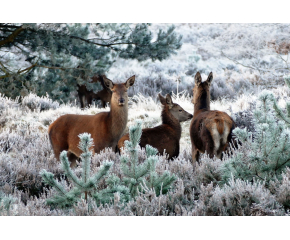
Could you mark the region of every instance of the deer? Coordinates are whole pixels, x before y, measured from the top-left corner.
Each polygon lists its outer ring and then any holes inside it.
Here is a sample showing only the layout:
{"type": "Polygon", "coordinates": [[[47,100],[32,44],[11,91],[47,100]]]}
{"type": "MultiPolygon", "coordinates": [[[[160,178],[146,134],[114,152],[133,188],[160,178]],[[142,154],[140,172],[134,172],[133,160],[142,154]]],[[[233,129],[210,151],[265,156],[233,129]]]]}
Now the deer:
{"type": "Polygon", "coordinates": [[[195,76],[195,85],[193,89],[193,97],[192,102],[194,105],[194,112],[193,117],[191,121],[190,128],[190,135],[192,147],[192,162],[194,166],[196,162],[199,162],[199,157],[200,153],[208,153],[210,158],[212,158],[215,156],[221,160],[222,153],[228,149],[229,145],[233,138],[232,131],[235,127],[235,123],[231,117],[226,113],[221,111],[215,110],[210,110],[210,86],[213,79],[213,75],[212,72],[209,74],[207,80],[203,82],[201,76],[198,71],[195,76]]]}
{"type": "Polygon", "coordinates": [[[50,125],[48,130],[49,138],[56,158],[59,162],[59,155],[64,150],[68,151],[67,155],[71,165],[71,167],[75,167],[77,159],[80,157],[81,151],[78,147],[79,141],[78,135],[85,132],[90,133],[95,145],[92,150],[93,154],[97,153],[106,148],[111,148],[116,151],[117,144],[120,138],[122,137],[128,121],[128,88],[134,84],[135,80],[135,75],[128,79],[125,83],[114,83],[108,78],[104,77],[104,86],[112,91],[110,110],[109,112],[101,112],[95,115],[86,115],[68,114],[61,116],[50,125]]]}
{"type": "MultiPolygon", "coordinates": [[[[159,154],[163,154],[164,150],[168,155],[168,159],[172,160],[179,155],[179,150],[181,134],[182,130],[180,122],[182,122],[190,119],[194,116],[187,112],[179,105],[173,102],[171,97],[168,93],[165,98],[159,93],[159,98],[162,105],[163,105],[163,109],[161,113],[162,124],[153,128],[148,128],[142,129],[142,133],[141,138],[139,145],[143,148],[148,144],[152,146],[157,149],[159,154]]],[[[118,144],[118,148],[120,149],[124,148],[124,142],[129,139],[129,134],[125,134],[119,141],[118,144]]]]}
{"type": "Polygon", "coordinates": [[[100,82],[103,88],[102,90],[96,93],[95,93],[91,90],[92,91],[87,90],[86,86],[84,85],[77,85],[78,87],[78,91],[77,89],[78,95],[80,100],[81,108],[84,109],[86,104],[85,105],[86,101],[88,105],[91,105],[93,100],[93,99],[100,100],[101,100],[102,104],[103,109],[104,108],[106,107],[106,103],[111,101],[112,92],[106,86],[105,88],[104,81],[105,75],[96,75],[92,77],[92,82],[95,83],[100,82]]]}

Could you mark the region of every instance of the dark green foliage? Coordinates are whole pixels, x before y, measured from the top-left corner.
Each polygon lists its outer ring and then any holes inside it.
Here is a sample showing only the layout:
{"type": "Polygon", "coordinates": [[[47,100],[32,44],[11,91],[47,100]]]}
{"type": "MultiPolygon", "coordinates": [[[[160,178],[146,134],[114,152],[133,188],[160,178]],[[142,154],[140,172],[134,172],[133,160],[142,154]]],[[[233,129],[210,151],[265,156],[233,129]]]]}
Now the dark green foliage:
{"type": "Polygon", "coordinates": [[[173,32],[175,27],[171,26],[166,32],[159,30],[158,35],[156,41],[152,42],[152,38],[153,38],[152,34],[149,30],[147,24],[138,24],[129,36],[128,41],[129,43],[126,49],[122,50],[120,53],[120,57],[125,58],[135,59],[142,61],[147,59],[158,60],[162,60],[168,58],[171,54],[175,53],[175,50],[181,48],[181,36],[177,37],[173,32]],[[170,46],[175,46],[174,48],[170,49],[169,45],[170,46]]]}
{"type": "Polygon", "coordinates": [[[177,36],[174,32],[174,26],[170,27],[167,31],[159,31],[157,39],[153,41],[153,35],[149,28],[150,24],[8,24],[2,23],[0,26],[0,92],[7,96],[15,98],[20,94],[25,97],[31,90],[41,96],[47,93],[54,99],[66,101],[71,98],[71,92],[77,90],[77,84],[86,84],[89,89],[99,90],[101,86],[95,86],[89,82],[91,77],[95,74],[103,74],[109,69],[117,57],[128,59],[136,59],[141,62],[148,59],[157,60],[162,60],[167,58],[181,47],[181,36],[177,36]],[[10,51],[10,55],[5,53],[10,51]]]}

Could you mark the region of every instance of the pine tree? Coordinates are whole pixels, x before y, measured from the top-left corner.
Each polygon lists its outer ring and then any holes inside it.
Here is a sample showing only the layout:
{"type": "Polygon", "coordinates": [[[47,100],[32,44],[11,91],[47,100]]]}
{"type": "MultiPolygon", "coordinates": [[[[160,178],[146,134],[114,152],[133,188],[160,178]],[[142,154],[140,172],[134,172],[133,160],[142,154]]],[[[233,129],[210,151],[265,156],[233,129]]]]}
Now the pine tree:
{"type": "MultiPolygon", "coordinates": [[[[269,99],[273,102],[274,111],[275,109],[278,118],[284,121],[288,126],[289,128],[290,122],[290,102],[288,102],[286,103],[286,107],[287,115],[285,115],[283,111],[278,105],[275,98],[271,92],[269,95],[269,99]]],[[[284,78],[285,82],[289,89],[290,89],[290,76],[284,76],[284,78]]]]}
{"type": "Polygon", "coordinates": [[[156,171],[156,165],[158,161],[158,157],[155,155],[158,153],[157,149],[156,149],[149,145],[146,145],[146,154],[150,165],[149,172],[149,177],[145,184],[146,188],[153,189],[154,189],[157,196],[159,196],[162,192],[162,194],[166,194],[171,187],[172,183],[177,180],[176,176],[168,171],[165,171],[162,175],[158,175],[156,171]]]}
{"type": "Polygon", "coordinates": [[[254,118],[253,123],[255,131],[254,133],[250,132],[246,129],[235,128],[233,132],[241,143],[241,145],[238,150],[234,151],[232,156],[229,157],[222,166],[222,174],[223,182],[226,183],[232,177],[253,182],[254,180],[265,181],[266,185],[272,180],[278,179],[279,181],[282,177],[282,173],[286,167],[290,167],[290,131],[285,122],[278,119],[274,110],[272,101],[273,97],[272,92],[265,90],[259,95],[259,104],[254,112],[254,118]]]}
{"type": "Polygon", "coordinates": [[[82,178],[80,179],[76,176],[74,172],[71,170],[66,151],[62,151],[60,155],[61,165],[64,172],[68,179],[73,183],[74,187],[70,191],[66,191],[63,185],[54,179],[54,175],[46,170],[42,170],[40,173],[42,177],[44,182],[51,186],[56,190],[58,194],[47,200],[47,204],[51,205],[55,207],[58,206],[62,208],[67,208],[72,206],[83,197],[86,201],[89,195],[93,195],[97,187],[98,183],[108,172],[113,163],[111,162],[104,162],[97,173],[90,177],[90,168],[92,153],[89,149],[93,146],[93,140],[90,134],[84,133],[79,135],[80,139],[79,147],[83,152],[80,157],[82,161],[82,178]]]}
{"type": "Polygon", "coordinates": [[[129,189],[132,198],[136,197],[138,193],[143,191],[142,189],[154,189],[157,195],[161,193],[165,194],[170,188],[172,184],[176,179],[175,175],[174,175],[169,172],[164,172],[161,176],[157,174],[156,169],[156,163],[158,162],[157,149],[156,149],[149,145],[146,145],[146,154],[147,158],[143,163],[139,163],[138,156],[139,147],[138,145],[140,141],[142,132],[142,127],[141,129],[142,121],[140,120],[136,120],[136,125],[130,127],[129,131],[129,135],[130,141],[125,141],[125,150],[129,155],[121,155],[121,170],[124,176],[123,182],[129,189]]]}
{"type": "Polygon", "coordinates": [[[48,93],[52,99],[66,101],[70,99],[70,92],[77,90],[77,84],[85,84],[89,90],[93,89],[96,90],[101,87],[90,83],[90,78],[95,74],[104,74],[111,66],[117,57],[125,59],[135,59],[142,61],[149,59],[154,60],[161,60],[166,59],[177,50],[181,47],[181,37],[174,32],[174,26],[170,27],[165,31],[160,30],[157,36],[157,39],[153,41],[153,35],[150,29],[150,24],[35,24],[20,24],[0,23],[0,51],[5,53],[0,56],[0,92],[9,97],[17,97],[19,93],[23,96],[27,95],[30,91],[35,91],[40,97],[48,93]]]}

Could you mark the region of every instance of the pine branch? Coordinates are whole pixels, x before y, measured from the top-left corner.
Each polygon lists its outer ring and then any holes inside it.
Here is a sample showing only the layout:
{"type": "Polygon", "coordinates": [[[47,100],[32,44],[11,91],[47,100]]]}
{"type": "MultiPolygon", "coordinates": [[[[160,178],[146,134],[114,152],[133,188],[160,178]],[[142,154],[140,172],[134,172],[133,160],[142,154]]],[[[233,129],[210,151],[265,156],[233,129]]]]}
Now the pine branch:
{"type": "MultiPolygon", "coordinates": [[[[81,68],[76,68],[60,67],[48,66],[42,65],[38,65],[37,63],[33,64],[29,67],[21,70],[19,70],[15,73],[8,71],[11,72],[4,75],[0,76],[0,79],[3,79],[14,75],[15,74],[23,74],[27,73],[31,70],[37,67],[42,68],[50,69],[63,70],[61,71],[70,70],[83,70],[88,71],[91,69],[81,68]]],[[[103,67],[102,65],[98,65],[98,66],[103,67]]],[[[2,65],[0,61],[1,67],[2,65]]]]}
{"type": "Polygon", "coordinates": [[[51,173],[46,171],[44,168],[40,173],[45,183],[55,188],[59,194],[60,194],[64,196],[66,195],[66,192],[61,184],[54,179],[54,174],[51,173]]]}
{"type": "Polygon", "coordinates": [[[64,170],[65,174],[69,179],[73,181],[74,184],[80,188],[84,187],[82,183],[78,178],[73,172],[70,167],[70,163],[69,163],[67,155],[67,151],[62,151],[60,155],[60,159],[62,163],[62,169],[64,170]]]}
{"type": "Polygon", "coordinates": [[[104,162],[102,166],[101,166],[99,170],[95,175],[90,178],[89,178],[88,182],[84,185],[84,188],[90,188],[93,184],[95,187],[95,185],[100,179],[106,175],[107,175],[108,172],[113,164],[113,162],[104,162]]]}

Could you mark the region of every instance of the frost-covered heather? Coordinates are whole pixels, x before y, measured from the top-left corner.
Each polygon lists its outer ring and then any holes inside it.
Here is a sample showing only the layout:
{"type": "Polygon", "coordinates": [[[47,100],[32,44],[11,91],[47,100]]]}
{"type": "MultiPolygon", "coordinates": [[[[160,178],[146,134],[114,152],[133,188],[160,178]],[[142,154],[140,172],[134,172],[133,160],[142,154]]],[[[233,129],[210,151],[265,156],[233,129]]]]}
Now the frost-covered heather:
{"type": "MultiPolygon", "coordinates": [[[[116,79],[121,81],[135,74],[137,81],[133,87],[129,92],[134,95],[140,92],[146,96],[156,96],[160,91],[164,94],[171,91],[175,93],[184,91],[187,93],[192,94],[191,90],[194,84],[193,76],[199,71],[204,79],[212,71],[214,75],[214,80],[211,90],[211,98],[216,99],[227,96],[232,99],[237,95],[249,92],[256,93],[257,86],[265,88],[272,88],[278,83],[283,83],[282,76],[289,71],[287,54],[278,54],[275,49],[289,40],[289,35],[287,38],[287,30],[289,33],[289,24],[175,24],[176,28],[176,32],[183,35],[183,44],[181,49],[167,60],[151,62],[152,61],[139,62],[136,60],[126,60],[118,59],[107,74],[112,79],[116,79]]],[[[150,27],[156,31],[160,28],[166,28],[169,24],[154,24],[150,27]]]]}
{"type": "MultiPolygon", "coordinates": [[[[81,202],[71,210],[54,210],[45,205],[45,200],[55,193],[43,183],[39,173],[43,168],[51,172],[68,187],[59,164],[55,159],[49,141],[47,131],[49,124],[62,115],[70,113],[79,114],[94,114],[104,111],[109,111],[109,108],[103,109],[93,106],[81,111],[77,104],[68,104],[52,105],[48,110],[41,110],[40,106],[32,110],[18,100],[13,100],[0,96],[1,107],[0,152],[0,191],[13,197],[15,201],[10,212],[0,212],[1,215],[132,215],[285,215],[282,205],[288,205],[288,199],[289,169],[284,173],[282,185],[278,181],[271,183],[271,192],[262,184],[244,182],[240,180],[232,180],[224,188],[216,185],[221,180],[219,171],[222,161],[217,159],[209,159],[206,155],[202,155],[201,164],[196,167],[194,171],[191,162],[191,145],[189,135],[189,129],[190,121],[182,123],[181,151],[179,157],[173,161],[168,162],[165,155],[160,157],[156,170],[161,173],[168,169],[178,177],[174,190],[167,195],[156,196],[154,192],[149,192],[140,195],[137,199],[126,204],[118,203],[114,205],[100,207],[88,212],[86,202],[81,202]],[[250,204],[247,199],[253,199],[250,204]]],[[[144,97],[141,93],[130,98],[129,105],[129,111],[128,126],[133,125],[136,119],[142,119],[144,127],[153,127],[160,124],[161,103],[154,98],[144,97]]],[[[242,118],[244,112],[253,110],[257,97],[250,94],[244,94],[234,99],[222,98],[211,102],[211,108],[225,111],[237,120],[247,126],[251,123],[242,118]]],[[[92,160],[92,173],[98,171],[101,162],[108,160],[115,162],[111,171],[120,177],[120,156],[109,150],[105,150],[95,155],[92,160]]],[[[172,94],[173,101],[179,104],[188,112],[193,112],[193,106],[190,95],[184,94],[176,95],[172,94]]],[[[274,92],[280,106],[285,108],[285,102],[290,93],[285,87],[277,87],[274,92]]],[[[140,159],[146,159],[144,150],[139,152],[140,159]]],[[[43,97],[41,101],[53,104],[48,97],[43,97]]],[[[78,167],[74,170],[78,176],[82,168],[78,167]]],[[[99,184],[100,189],[106,186],[104,181],[99,184]]],[[[38,99],[36,95],[31,94],[29,99],[38,99]]]]}
{"type": "MultiPolygon", "coordinates": [[[[43,183],[39,173],[43,168],[53,173],[57,179],[62,181],[66,188],[70,187],[64,178],[60,165],[55,159],[47,134],[48,126],[59,117],[65,114],[86,114],[91,115],[110,110],[108,106],[105,110],[94,105],[81,111],[77,100],[69,104],[54,102],[47,96],[40,97],[33,94],[13,100],[0,95],[0,193],[8,194],[15,199],[9,212],[3,210],[0,200],[0,215],[170,215],[289,215],[290,203],[290,169],[286,169],[282,175],[282,181],[276,180],[270,182],[266,187],[264,183],[242,181],[238,179],[232,179],[223,186],[217,185],[221,180],[220,168],[224,160],[212,159],[202,155],[200,164],[193,169],[191,162],[191,146],[189,134],[190,121],[181,123],[183,129],[180,144],[180,156],[173,161],[168,162],[165,155],[159,157],[157,170],[161,173],[168,169],[178,177],[174,190],[165,195],[156,196],[154,192],[149,191],[137,197],[135,201],[124,204],[117,202],[112,205],[97,207],[92,202],[88,213],[88,203],[80,202],[73,209],[67,210],[50,209],[44,202],[55,193],[43,183]]],[[[114,81],[123,82],[132,75],[136,74],[136,82],[129,91],[129,113],[126,133],[136,119],[141,119],[144,127],[154,127],[160,124],[161,105],[157,98],[159,91],[164,95],[171,92],[174,101],[182,106],[187,111],[193,114],[192,93],[195,73],[199,70],[204,80],[212,70],[214,77],[211,88],[211,109],[227,112],[240,128],[246,128],[253,132],[253,111],[256,106],[259,94],[265,87],[272,91],[280,107],[285,109],[290,96],[290,92],[280,77],[289,72],[287,53],[285,54],[287,42],[289,38],[289,24],[176,24],[176,31],[183,35],[183,45],[177,54],[164,61],[146,61],[141,63],[134,60],[117,60],[106,75],[114,81]]],[[[108,160],[114,161],[111,171],[120,177],[120,155],[106,149],[99,154],[94,155],[92,162],[92,173],[97,172],[101,162],[108,160]]],[[[163,24],[152,24],[152,30],[167,26],[163,24]]],[[[139,159],[146,159],[144,150],[139,152],[139,159]]],[[[82,168],[78,167],[74,170],[79,177],[82,168]]],[[[106,182],[102,181],[99,187],[104,189],[106,182]]]]}

